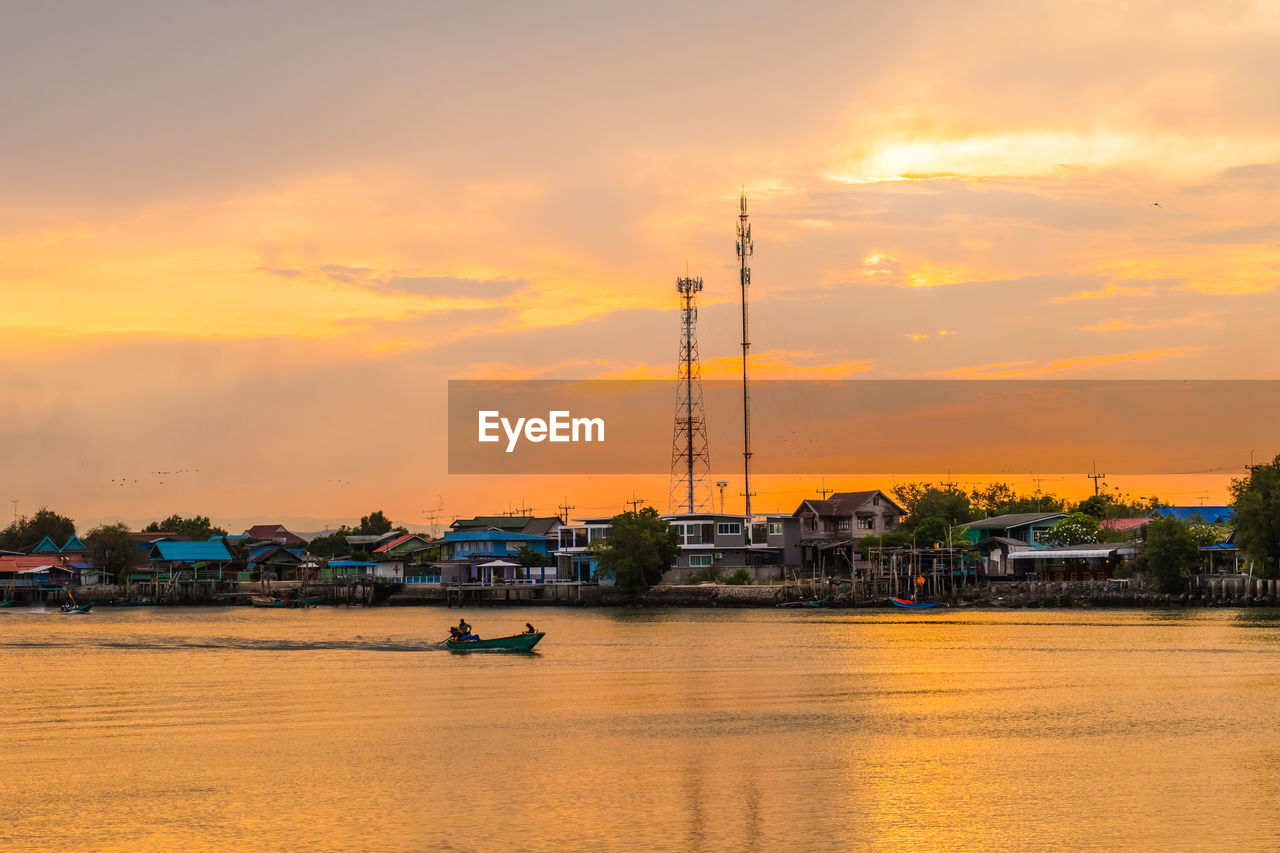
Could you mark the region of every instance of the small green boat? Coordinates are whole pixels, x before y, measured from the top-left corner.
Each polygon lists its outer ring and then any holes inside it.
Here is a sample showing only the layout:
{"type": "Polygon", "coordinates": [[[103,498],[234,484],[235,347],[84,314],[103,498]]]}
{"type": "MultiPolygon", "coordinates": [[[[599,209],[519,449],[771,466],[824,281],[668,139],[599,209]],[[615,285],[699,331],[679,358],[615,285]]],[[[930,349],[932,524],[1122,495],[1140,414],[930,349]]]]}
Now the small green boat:
{"type": "Polygon", "coordinates": [[[64,614],[81,614],[90,612],[92,605],[90,602],[90,604],[86,604],[70,606],[65,605],[61,608],[60,612],[64,614]]]}
{"type": "Polygon", "coordinates": [[[445,641],[445,646],[451,650],[462,651],[485,650],[519,650],[523,651],[532,650],[537,643],[545,636],[545,632],[534,632],[484,640],[459,640],[449,639],[445,641]]]}
{"type": "Polygon", "coordinates": [[[0,608],[8,608],[16,606],[16,601],[11,599],[7,599],[0,602],[0,608]]]}

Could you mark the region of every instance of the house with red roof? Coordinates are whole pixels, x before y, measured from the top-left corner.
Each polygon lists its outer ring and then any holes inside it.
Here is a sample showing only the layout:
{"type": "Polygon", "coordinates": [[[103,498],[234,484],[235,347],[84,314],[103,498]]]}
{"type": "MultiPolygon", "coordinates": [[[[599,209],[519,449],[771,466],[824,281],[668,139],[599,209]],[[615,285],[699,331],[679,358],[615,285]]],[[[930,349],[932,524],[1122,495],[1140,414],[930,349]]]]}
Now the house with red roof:
{"type": "Polygon", "coordinates": [[[306,540],[289,531],[282,524],[261,524],[255,525],[244,531],[244,536],[250,541],[272,541],[287,547],[302,546],[307,544],[306,540]]]}

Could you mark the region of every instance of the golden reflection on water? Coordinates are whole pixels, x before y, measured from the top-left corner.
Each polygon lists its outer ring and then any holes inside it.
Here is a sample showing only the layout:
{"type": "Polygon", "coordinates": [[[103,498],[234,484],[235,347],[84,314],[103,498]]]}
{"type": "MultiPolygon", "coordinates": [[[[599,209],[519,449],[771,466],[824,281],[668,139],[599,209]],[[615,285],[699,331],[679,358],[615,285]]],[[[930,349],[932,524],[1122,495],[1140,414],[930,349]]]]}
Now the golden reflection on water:
{"type": "Polygon", "coordinates": [[[507,633],[532,620],[549,633],[537,655],[453,654],[430,647],[451,613],[435,609],[273,611],[137,609],[80,617],[0,611],[1,738],[8,781],[8,818],[0,823],[0,849],[559,850],[967,850],[1270,849],[1280,839],[1273,779],[1280,746],[1271,718],[1280,696],[1280,620],[1258,611],[892,613],[888,612],[483,610],[465,614],[484,635],[507,633]]]}

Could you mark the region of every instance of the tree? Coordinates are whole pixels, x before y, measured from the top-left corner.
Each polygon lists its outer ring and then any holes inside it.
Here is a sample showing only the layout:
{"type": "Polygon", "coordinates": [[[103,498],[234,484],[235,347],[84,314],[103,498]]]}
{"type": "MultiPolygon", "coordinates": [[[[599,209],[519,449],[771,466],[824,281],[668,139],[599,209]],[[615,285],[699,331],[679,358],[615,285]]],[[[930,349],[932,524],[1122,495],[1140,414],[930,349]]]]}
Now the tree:
{"type": "Polygon", "coordinates": [[[921,520],[915,527],[913,531],[916,547],[927,547],[937,544],[944,546],[948,546],[948,535],[952,526],[947,519],[939,516],[933,516],[921,520]]]}
{"type": "Polygon", "coordinates": [[[1045,541],[1049,544],[1055,546],[1066,546],[1097,542],[1099,534],[1099,522],[1092,517],[1081,512],[1074,512],[1054,524],[1045,534],[1045,541]]]}
{"type": "Polygon", "coordinates": [[[1016,493],[1007,483],[993,483],[984,487],[976,487],[969,493],[971,504],[988,517],[1009,514],[1055,511],[1064,502],[1055,494],[1044,494],[1029,496],[1016,493]]]}
{"type": "Polygon", "coordinates": [[[1231,481],[1231,489],[1235,528],[1234,541],[1255,564],[1259,575],[1268,578],[1280,577],[1280,454],[1272,462],[1252,466],[1249,476],[1231,481]]]}
{"type": "Polygon", "coordinates": [[[361,518],[359,528],[353,532],[357,535],[367,535],[380,536],[397,529],[400,533],[408,533],[407,529],[403,527],[393,527],[392,522],[380,509],[361,518]]]}
{"type": "Polygon", "coordinates": [[[46,537],[60,547],[76,534],[75,522],[70,518],[63,516],[43,506],[33,516],[16,520],[0,532],[0,549],[16,551],[25,550],[35,547],[46,537]]]}
{"type": "Polygon", "coordinates": [[[1143,557],[1147,567],[1162,592],[1177,593],[1182,591],[1186,575],[1199,566],[1199,554],[1195,540],[1187,526],[1175,517],[1170,516],[1154,520],[1148,525],[1143,557]]]}
{"type": "Polygon", "coordinates": [[[349,553],[349,547],[346,541],[347,536],[354,535],[354,530],[343,524],[338,530],[329,534],[315,537],[308,544],[307,549],[310,554],[317,557],[328,559],[349,553]]]}
{"type": "Polygon", "coordinates": [[[1158,497],[1145,497],[1135,498],[1116,489],[1112,491],[1103,491],[1084,500],[1074,506],[1072,512],[1081,512],[1100,520],[1109,519],[1142,517],[1150,515],[1152,511],[1163,505],[1158,497]]]}
{"type": "Polygon", "coordinates": [[[226,536],[228,531],[220,527],[214,526],[208,517],[197,515],[187,518],[176,513],[160,521],[154,521],[143,528],[142,532],[153,533],[171,533],[175,535],[188,537],[194,540],[202,540],[217,536],[226,536]]]}
{"type": "Polygon", "coordinates": [[[514,555],[521,566],[526,568],[547,566],[551,563],[547,556],[526,544],[521,544],[516,550],[514,555]]]}
{"type": "Polygon", "coordinates": [[[675,561],[679,553],[679,533],[660,517],[653,507],[645,507],[638,512],[628,511],[613,517],[609,539],[594,542],[589,550],[599,557],[602,572],[613,576],[619,589],[633,592],[642,592],[661,581],[662,576],[675,561]]]}
{"type": "Polygon", "coordinates": [[[84,540],[90,563],[116,577],[117,584],[127,587],[130,570],[137,564],[139,553],[128,526],[122,523],[94,527],[84,540]]]}
{"type": "Polygon", "coordinates": [[[948,483],[942,484],[914,482],[895,486],[892,491],[907,514],[903,521],[904,526],[909,530],[915,529],[924,519],[936,517],[943,519],[949,524],[963,523],[972,520],[973,512],[969,495],[957,485],[948,483]]]}

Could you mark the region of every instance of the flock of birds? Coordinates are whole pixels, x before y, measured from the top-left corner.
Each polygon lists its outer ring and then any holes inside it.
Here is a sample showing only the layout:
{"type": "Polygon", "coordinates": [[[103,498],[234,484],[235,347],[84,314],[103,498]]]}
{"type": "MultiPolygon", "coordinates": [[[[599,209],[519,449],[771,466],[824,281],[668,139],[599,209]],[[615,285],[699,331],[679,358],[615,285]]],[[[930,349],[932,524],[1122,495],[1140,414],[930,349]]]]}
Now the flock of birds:
{"type": "MultiPolygon", "coordinates": [[[[156,471],[150,472],[151,475],[159,477],[172,476],[194,473],[198,473],[200,469],[179,469],[172,471],[156,471]]],[[[140,482],[136,478],[123,477],[119,478],[111,478],[110,482],[114,485],[121,487],[136,485],[140,482]]],[[[162,479],[157,483],[164,486],[164,480],[162,479]]]]}

